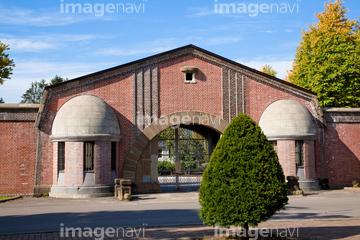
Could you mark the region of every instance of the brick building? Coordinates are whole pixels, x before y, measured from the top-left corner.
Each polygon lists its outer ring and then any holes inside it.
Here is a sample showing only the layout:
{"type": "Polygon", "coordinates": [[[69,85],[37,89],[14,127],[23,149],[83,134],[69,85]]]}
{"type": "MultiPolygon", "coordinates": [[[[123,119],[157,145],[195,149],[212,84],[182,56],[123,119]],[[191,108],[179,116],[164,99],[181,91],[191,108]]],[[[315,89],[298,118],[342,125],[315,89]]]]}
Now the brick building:
{"type": "Polygon", "coordinates": [[[30,195],[34,193],[48,193],[55,197],[91,197],[108,195],[114,178],[130,178],[134,184],[134,192],[158,192],[160,188],[157,179],[157,135],[163,130],[174,125],[178,125],[200,133],[207,138],[211,146],[215,146],[218,139],[231,120],[240,112],[244,112],[258,122],[278,153],[279,159],[286,176],[299,175],[301,187],[309,190],[319,188],[317,178],[328,178],[331,186],[345,186],[360,178],[360,144],[357,137],[360,133],[360,109],[321,109],[315,93],[268,75],[192,45],[183,47],[45,88],[41,104],[37,105],[0,104],[0,194],[17,194],[30,195]]]}

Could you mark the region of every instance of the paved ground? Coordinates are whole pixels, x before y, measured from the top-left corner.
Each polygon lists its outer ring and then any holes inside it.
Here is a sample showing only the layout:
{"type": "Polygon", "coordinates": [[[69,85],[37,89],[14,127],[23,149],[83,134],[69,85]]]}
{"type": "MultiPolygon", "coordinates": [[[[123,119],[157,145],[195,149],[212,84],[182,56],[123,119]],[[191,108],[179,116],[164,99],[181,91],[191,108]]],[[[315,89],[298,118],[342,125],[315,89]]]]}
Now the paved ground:
{"type": "MultiPolygon", "coordinates": [[[[25,198],[21,200],[0,204],[0,239],[59,239],[62,230],[68,227],[80,227],[84,231],[87,226],[93,230],[99,226],[98,233],[102,233],[100,227],[105,228],[123,229],[124,237],[120,233],[116,239],[128,237],[132,240],[137,234],[148,239],[191,237],[213,236],[220,231],[200,225],[201,221],[197,215],[199,207],[196,192],[182,192],[180,193],[170,193],[146,195],[139,195],[131,202],[120,202],[113,198],[83,199],[25,198]],[[52,232],[40,234],[27,234],[7,235],[13,233],[30,233],[33,232],[52,232]]],[[[289,234],[294,232],[299,233],[299,239],[360,239],[360,192],[337,191],[319,192],[303,197],[290,196],[289,204],[284,210],[265,223],[260,224],[258,228],[277,228],[285,235],[284,229],[289,234]]],[[[97,238],[94,234],[92,239],[97,238]]]]}

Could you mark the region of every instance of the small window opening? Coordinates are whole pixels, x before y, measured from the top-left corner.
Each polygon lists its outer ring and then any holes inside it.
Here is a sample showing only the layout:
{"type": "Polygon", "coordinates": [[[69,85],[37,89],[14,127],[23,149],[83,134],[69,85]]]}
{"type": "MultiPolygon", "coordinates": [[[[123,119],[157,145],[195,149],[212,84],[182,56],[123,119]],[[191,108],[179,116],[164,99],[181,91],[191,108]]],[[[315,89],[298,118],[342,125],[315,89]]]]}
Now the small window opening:
{"type": "Polygon", "coordinates": [[[58,142],[58,171],[60,172],[64,172],[65,168],[65,142],[58,142]]]}
{"type": "Polygon", "coordinates": [[[112,142],[111,145],[111,170],[114,170],[115,172],[116,168],[116,147],[117,143],[116,142],[112,142]]]}
{"type": "Polygon", "coordinates": [[[296,141],[295,144],[295,154],[296,166],[298,167],[302,167],[304,166],[303,151],[303,143],[305,142],[301,141],[296,141]]]}
{"type": "Polygon", "coordinates": [[[185,75],[186,79],[184,79],[188,82],[190,82],[194,81],[194,73],[185,73],[185,75]]]}
{"type": "Polygon", "coordinates": [[[94,143],[92,142],[85,142],[84,145],[84,171],[94,171],[94,147],[93,149],[94,143]]]}

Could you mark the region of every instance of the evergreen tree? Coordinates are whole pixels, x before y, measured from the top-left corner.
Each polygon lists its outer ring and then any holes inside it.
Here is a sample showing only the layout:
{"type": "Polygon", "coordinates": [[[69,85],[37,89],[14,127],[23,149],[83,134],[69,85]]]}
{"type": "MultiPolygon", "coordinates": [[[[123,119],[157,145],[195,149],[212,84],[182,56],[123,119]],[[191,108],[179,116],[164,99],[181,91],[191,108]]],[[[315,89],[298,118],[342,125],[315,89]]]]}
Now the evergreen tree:
{"type": "Polygon", "coordinates": [[[319,21],[309,25],[307,30],[303,30],[302,42],[299,44],[295,58],[292,73],[289,77],[291,82],[297,85],[316,92],[321,106],[324,107],[360,107],[360,77],[359,32],[358,23],[354,20],[347,19],[346,14],[348,11],[343,5],[343,0],[325,2],[325,11],[315,15],[319,21]]]}
{"type": "Polygon", "coordinates": [[[2,97],[0,97],[0,103],[5,103],[2,97]]]}
{"type": "Polygon", "coordinates": [[[213,226],[217,223],[220,227],[241,226],[248,230],[249,226],[257,226],[260,222],[265,221],[287,204],[287,186],[284,175],[276,154],[271,144],[262,132],[260,127],[248,116],[242,113],[234,118],[223,134],[211,156],[209,165],[205,170],[200,189],[200,196],[199,201],[201,206],[200,215],[204,223],[213,226]]]}

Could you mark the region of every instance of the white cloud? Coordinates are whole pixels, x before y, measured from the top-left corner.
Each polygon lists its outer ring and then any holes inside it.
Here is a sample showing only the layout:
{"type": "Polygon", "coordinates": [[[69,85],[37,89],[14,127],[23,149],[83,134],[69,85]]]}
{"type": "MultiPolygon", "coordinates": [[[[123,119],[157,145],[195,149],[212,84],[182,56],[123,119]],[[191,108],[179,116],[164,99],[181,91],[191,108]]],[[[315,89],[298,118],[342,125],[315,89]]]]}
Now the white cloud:
{"type": "Polygon", "coordinates": [[[47,35],[31,36],[22,38],[14,36],[7,34],[0,34],[1,41],[6,44],[8,44],[12,51],[19,52],[38,52],[46,50],[51,50],[58,49],[65,46],[69,42],[79,42],[83,43],[90,40],[97,38],[103,38],[102,36],[88,35],[81,35],[59,34],[51,34],[47,35]]]}
{"type": "Polygon", "coordinates": [[[9,8],[5,8],[0,5],[0,23],[6,24],[28,26],[46,27],[57,26],[62,26],[92,20],[111,21],[119,19],[119,15],[106,15],[99,17],[91,14],[69,13],[61,13],[60,9],[39,9],[35,11],[29,9],[18,7],[13,6],[9,8]]]}
{"type": "Polygon", "coordinates": [[[2,41],[7,44],[10,45],[11,50],[13,51],[32,52],[37,52],[43,50],[54,49],[56,48],[56,44],[52,42],[53,43],[43,41],[39,41],[31,39],[27,39],[9,38],[3,38],[2,41]]]}
{"type": "Polygon", "coordinates": [[[11,75],[11,79],[5,81],[4,85],[0,85],[0,97],[2,97],[6,103],[18,103],[21,101],[21,97],[30,86],[31,82],[40,81],[42,78],[48,81],[57,75],[62,77],[71,79],[82,76],[111,67],[115,65],[114,63],[96,63],[62,62],[50,62],[35,60],[25,62],[23,61],[16,61],[16,66],[13,71],[14,75],[11,75]]]}
{"type": "Polygon", "coordinates": [[[267,30],[263,31],[259,31],[262,33],[275,33],[278,31],[270,30],[267,30]]]}
{"type": "Polygon", "coordinates": [[[190,17],[201,17],[209,15],[211,15],[215,14],[214,10],[213,9],[203,8],[190,8],[189,7],[188,12],[191,12],[190,17]]]}
{"type": "Polygon", "coordinates": [[[43,27],[52,26],[60,26],[70,24],[85,20],[76,15],[71,15],[71,16],[48,10],[43,10],[35,11],[24,8],[17,7],[5,8],[0,6],[0,23],[19,25],[30,26],[39,26],[43,27]]]}

